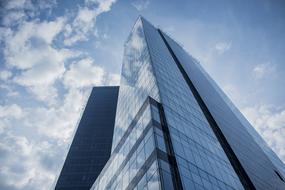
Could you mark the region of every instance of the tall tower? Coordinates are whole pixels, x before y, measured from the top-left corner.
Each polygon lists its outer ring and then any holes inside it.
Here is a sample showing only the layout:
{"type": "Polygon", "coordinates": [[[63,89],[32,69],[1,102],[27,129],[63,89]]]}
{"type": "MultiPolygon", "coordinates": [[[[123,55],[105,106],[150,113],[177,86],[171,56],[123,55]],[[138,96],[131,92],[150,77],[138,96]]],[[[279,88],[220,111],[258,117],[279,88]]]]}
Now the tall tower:
{"type": "Polygon", "coordinates": [[[280,160],[270,149],[258,134],[195,59],[190,56],[186,51],[167,35],[140,17],[135,24],[126,42],[122,70],[111,157],[91,188],[96,190],[107,189],[187,189],[191,190],[212,189],[232,190],[237,189],[280,190],[285,189],[284,165],[280,160]]]}
{"type": "Polygon", "coordinates": [[[117,102],[119,87],[94,87],[90,95],[78,126],[64,164],[55,187],[56,190],[89,190],[109,158],[111,153],[111,148],[117,102]]]}

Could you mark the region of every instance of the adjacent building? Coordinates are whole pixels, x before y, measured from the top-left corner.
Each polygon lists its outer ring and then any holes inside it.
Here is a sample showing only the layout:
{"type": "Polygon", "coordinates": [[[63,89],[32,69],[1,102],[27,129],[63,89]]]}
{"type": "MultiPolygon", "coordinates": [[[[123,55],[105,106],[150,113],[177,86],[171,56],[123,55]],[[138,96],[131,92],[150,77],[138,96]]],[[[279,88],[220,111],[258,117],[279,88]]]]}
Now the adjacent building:
{"type": "Polygon", "coordinates": [[[112,144],[112,151],[109,159],[91,187],[92,190],[112,189],[117,190],[143,189],[150,190],[164,189],[169,190],[175,189],[196,190],[240,190],[244,189],[271,190],[280,190],[285,189],[285,169],[284,164],[268,146],[260,136],[196,60],[192,57],[177,43],[162,31],[141,17],[136,22],[126,42],[122,67],[120,85],[112,144]]]}
{"type": "Polygon", "coordinates": [[[114,128],[115,117],[119,87],[94,87],[88,100],[72,142],[61,172],[58,178],[55,189],[58,190],[89,190],[97,177],[108,160],[110,156],[111,152],[112,139],[114,128]]]}

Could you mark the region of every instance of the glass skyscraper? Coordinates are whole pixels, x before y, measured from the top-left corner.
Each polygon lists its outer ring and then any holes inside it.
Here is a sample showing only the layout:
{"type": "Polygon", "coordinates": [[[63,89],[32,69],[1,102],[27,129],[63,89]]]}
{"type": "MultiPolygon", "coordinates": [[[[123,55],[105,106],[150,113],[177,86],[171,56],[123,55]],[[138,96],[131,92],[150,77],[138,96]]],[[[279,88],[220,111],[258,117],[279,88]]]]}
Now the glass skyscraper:
{"type": "Polygon", "coordinates": [[[111,156],[92,186],[92,190],[114,189],[123,190],[128,189],[143,190],[171,189],[200,190],[204,189],[213,190],[240,190],[244,189],[273,190],[280,190],[285,189],[285,168],[283,163],[269,147],[254,129],[195,59],[188,54],[184,49],[167,35],[140,16],[136,22],[126,41],[122,69],[112,146],[111,156]]]}
{"type": "Polygon", "coordinates": [[[285,189],[284,164],[270,149],[259,135],[194,58],[189,55],[185,50],[167,35],[140,16],[135,24],[125,44],[125,48],[113,139],[111,157],[96,180],[92,187],[93,190],[109,189],[187,189],[191,190],[212,189],[232,190],[237,189],[256,189],[265,190],[274,189],[278,190],[285,189]]]}
{"type": "Polygon", "coordinates": [[[94,87],[90,95],[79,123],[63,167],[59,176],[55,188],[57,190],[89,190],[97,177],[108,160],[110,156],[111,152],[112,138],[114,129],[115,117],[119,87],[94,87]]]}

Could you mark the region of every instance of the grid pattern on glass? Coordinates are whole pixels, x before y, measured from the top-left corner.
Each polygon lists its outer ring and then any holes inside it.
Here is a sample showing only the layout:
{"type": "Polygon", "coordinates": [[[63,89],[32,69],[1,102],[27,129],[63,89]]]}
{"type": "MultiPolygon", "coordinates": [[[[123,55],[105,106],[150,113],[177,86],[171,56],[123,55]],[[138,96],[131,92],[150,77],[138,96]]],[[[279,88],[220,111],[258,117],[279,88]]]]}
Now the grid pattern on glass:
{"type": "Polygon", "coordinates": [[[274,171],[277,167],[280,171],[284,170],[284,165],[273,152],[273,151],[269,149],[264,141],[256,132],[249,123],[236,108],[232,103],[204,70],[197,61],[192,58],[185,50],[174,41],[166,35],[164,35],[175,54],[197,90],[201,96],[222,132],[226,137],[229,144],[235,153],[239,161],[240,162],[257,189],[269,189],[273,188],[280,189],[285,189],[285,183],[281,180],[279,178],[274,171]]]}
{"type": "Polygon", "coordinates": [[[151,127],[150,129],[145,137],[138,147],[122,170],[117,176],[115,180],[115,181],[112,182],[111,186],[107,187],[107,189],[126,189],[134,178],[145,162],[149,157],[154,150],[154,140],[153,131],[151,127]]]}
{"type": "MultiPolygon", "coordinates": [[[[210,185],[214,188],[216,182],[221,184],[217,187],[222,189],[226,188],[231,189],[243,189],[243,188],[237,176],[214,134],[200,108],[188,86],[160,36],[157,30],[145,20],[143,20],[143,26],[146,38],[152,61],[152,63],[158,86],[160,92],[160,96],[170,130],[171,137],[177,159],[180,176],[184,185],[190,181],[197,186],[196,189],[207,189],[210,185]],[[201,171],[198,175],[188,167],[190,163],[201,171]],[[210,179],[218,179],[212,182],[210,179]],[[205,175],[201,175],[202,171],[205,175]],[[214,171],[218,169],[218,172],[214,171]]],[[[185,185],[184,189],[192,189],[186,185],[185,185]]]]}
{"type": "Polygon", "coordinates": [[[174,173],[173,169],[169,163],[162,159],[159,159],[159,168],[162,183],[161,184],[163,189],[166,190],[172,190],[176,189],[174,188],[174,184],[172,178],[173,180],[173,171],[174,173]]]}
{"type": "Polygon", "coordinates": [[[168,153],[169,152],[167,148],[166,141],[165,143],[164,135],[161,129],[160,129],[156,127],[155,129],[155,133],[156,147],[162,151],[166,153],[168,153]]]}
{"type": "Polygon", "coordinates": [[[125,189],[129,184],[131,180],[135,177],[137,173],[144,163],[154,150],[155,147],[153,127],[151,125],[151,114],[150,107],[148,104],[147,106],[142,114],[138,119],[125,141],[119,149],[116,148],[116,152],[114,152],[108,162],[95,182],[92,187],[92,189],[105,189],[109,188],[114,189],[125,189]]]}
{"type": "Polygon", "coordinates": [[[132,31],[129,36],[125,44],[125,49],[123,62],[118,101],[114,133],[113,138],[112,151],[114,149],[121,138],[137,112],[142,105],[144,100],[149,96],[158,101],[159,99],[158,91],[157,87],[150,62],[150,59],[143,32],[142,28],[142,24],[139,18],[134,26],[132,31]]]}
{"type": "Polygon", "coordinates": [[[118,92],[120,87],[94,87],[87,102],[75,133],[63,166],[54,188],[57,190],[68,189],[78,189],[85,190],[90,188],[108,160],[110,156],[112,139],[114,126],[118,92]]]}
{"type": "MultiPolygon", "coordinates": [[[[285,165],[280,159],[272,150],[260,135],[238,109],[229,98],[222,90],[206,71],[204,69],[199,62],[199,61],[194,58],[183,49],[183,47],[179,47],[179,45],[170,38],[168,38],[166,34],[165,37],[168,39],[169,43],[173,42],[173,45],[177,45],[177,49],[181,49],[181,50],[177,52],[180,52],[185,55],[188,62],[192,62],[199,72],[201,72],[203,75],[215,90],[221,97],[228,107],[232,112],[239,120],[246,129],[254,139],[257,143],[271,160],[274,165],[285,175],[285,165]]],[[[191,64],[187,64],[188,66],[191,64]]]]}
{"type": "MultiPolygon", "coordinates": [[[[231,110],[232,112],[239,120],[245,128],[258,144],[276,167],[285,175],[285,165],[280,159],[272,150],[260,135],[244,116],[242,114],[238,109],[222,90],[216,83],[209,75],[201,66],[199,62],[189,55],[187,55],[187,58],[191,60],[199,71],[200,71],[207,80],[212,86],[215,90],[220,95],[223,100],[231,110]]],[[[184,52],[183,48],[181,48],[183,53],[184,52]]]]}
{"type": "Polygon", "coordinates": [[[134,190],[160,190],[161,188],[160,180],[159,175],[158,165],[157,160],[155,160],[147,171],[143,176],[136,186],[135,185],[134,190]]]}
{"type": "Polygon", "coordinates": [[[169,134],[169,132],[167,124],[165,120],[165,117],[162,105],[159,103],[157,103],[156,106],[151,106],[152,110],[153,122],[155,134],[155,139],[159,161],[160,174],[162,189],[172,190],[173,189],[182,189],[182,185],[178,172],[177,162],[174,156],[174,154],[171,140],[169,134]]]}

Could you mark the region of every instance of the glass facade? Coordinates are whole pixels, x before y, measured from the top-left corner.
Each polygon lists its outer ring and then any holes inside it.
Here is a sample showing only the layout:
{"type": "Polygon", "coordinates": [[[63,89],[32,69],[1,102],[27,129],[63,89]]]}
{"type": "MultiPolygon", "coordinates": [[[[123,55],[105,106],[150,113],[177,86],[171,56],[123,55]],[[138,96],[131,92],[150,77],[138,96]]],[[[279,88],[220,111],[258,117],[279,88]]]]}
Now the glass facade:
{"type": "Polygon", "coordinates": [[[87,102],[85,109],[83,113],[71,145],[63,167],[56,184],[55,189],[58,190],[81,190],[90,189],[95,180],[110,157],[113,132],[114,128],[115,117],[119,87],[94,87],[87,102]]]}
{"type": "Polygon", "coordinates": [[[197,90],[209,112],[214,119],[216,123],[236,157],[240,165],[247,175],[254,188],[259,189],[285,189],[284,176],[280,175],[284,170],[284,165],[266,144],[258,134],[232,103],[210,77],[206,73],[196,60],[191,57],[185,50],[174,41],[166,35],[164,33],[164,37],[176,56],[183,69],[197,90]]]}
{"type": "Polygon", "coordinates": [[[284,165],[254,130],[247,121],[204,70],[197,61],[193,58],[171,38],[145,20],[140,17],[135,24],[125,44],[125,48],[114,130],[111,156],[91,188],[92,190],[115,189],[155,190],[160,189],[172,190],[176,189],[195,190],[216,190],[271,189],[280,190],[285,188],[283,169],[284,165]]]}
{"type": "Polygon", "coordinates": [[[96,180],[91,189],[93,190],[110,189],[114,190],[119,189],[137,189],[135,190],[143,189],[147,190],[172,189],[177,189],[174,173],[175,173],[172,161],[173,158],[170,149],[171,149],[169,141],[169,131],[165,131],[165,123],[162,118],[165,118],[161,104],[150,97],[148,97],[143,103],[141,107],[135,115],[133,120],[126,130],[123,136],[117,144],[112,153],[111,157],[96,180]]]}
{"type": "Polygon", "coordinates": [[[157,174],[154,175],[157,169],[155,148],[154,133],[151,113],[148,99],[147,98],[144,104],[135,116],[135,118],[128,127],[126,132],[114,150],[111,157],[104,168],[91,189],[132,189],[139,185],[147,186],[148,182],[157,183],[158,186],[158,181],[157,174]],[[143,182],[144,178],[147,178],[148,180],[143,182]],[[147,174],[149,169],[151,174],[147,174]]]}
{"type": "Polygon", "coordinates": [[[158,91],[152,68],[149,54],[143,31],[142,23],[140,19],[135,23],[132,31],[129,36],[125,44],[124,58],[123,60],[119,94],[118,101],[118,107],[116,115],[116,119],[115,128],[113,139],[113,144],[112,148],[114,149],[122,136],[126,131],[127,128],[133,120],[135,115],[138,111],[147,97],[149,96],[158,101],[159,99],[158,91]]]}
{"type": "Polygon", "coordinates": [[[161,189],[171,188],[174,189],[175,185],[172,180],[172,168],[169,157],[170,157],[168,144],[165,140],[166,135],[163,129],[163,124],[160,119],[161,117],[160,99],[147,44],[145,39],[142,20],[139,18],[134,27],[125,44],[125,48],[120,87],[113,140],[112,151],[112,155],[92,187],[92,189],[161,189]]]}
{"type": "Polygon", "coordinates": [[[151,56],[161,98],[161,102],[164,108],[166,117],[179,170],[180,179],[184,189],[244,189],[237,175],[233,169],[228,159],[197,102],[167,48],[157,29],[143,19],[146,38],[148,43],[151,56]]]}

